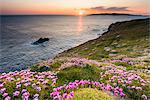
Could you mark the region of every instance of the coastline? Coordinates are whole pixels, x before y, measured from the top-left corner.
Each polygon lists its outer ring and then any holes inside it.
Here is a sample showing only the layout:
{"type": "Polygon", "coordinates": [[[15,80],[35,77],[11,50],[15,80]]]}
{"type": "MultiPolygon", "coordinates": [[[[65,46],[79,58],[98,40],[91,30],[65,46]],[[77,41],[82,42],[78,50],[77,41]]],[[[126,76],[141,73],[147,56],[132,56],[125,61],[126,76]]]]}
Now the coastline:
{"type": "MultiPolygon", "coordinates": [[[[6,72],[24,69],[28,68],[33,65],[42,61],[43,61],[54,58],[57,54],[63,52],[63,51],[79,45],[85,42],[99,37],[105,31],[107,31],[108,27],[111,23],[119,21],[135,19],[140,18],[144,18],[146,17],[142,17],[120,16],[114,16],[116,17],[111,16],[107,18],[106,16],[106,18],[102,16],[96,16],[91,17],[87,17],[85,18],[87,22],[82,27],[84,30],[78,34],[76,25],[75,27],[71,29],[65,29],[67,28],[67,24],[64,23],[66,26],[58,28],[56,27],[56,29],[50,28],[50,30],[48,25],[50,24],[46,22],[41,22],[46,25],[46,26],[42,27],[39,31],[36,27],[40,27],[34,22],[30,24],[35,26],[35,32],[31,32],[33,31],[29,29],[33,27],[30,27],[30,28],[26,30],[26,28],[22,31],[20,28],[23,28],[23,26],[19,28],[14,29],[16,30],[20,30],[20,34],[11,30],[11,27],[9,27],[4,30],[8,30],[10,31],[5,31],[1,33],[7,33],[2,36],[6,37],[1,40],[4,41],[4,42],[2,46],[3,47],[2,52],[3,56],[2,57],[1,64],[0,66],[1,72],[6,72]],[[44,43],[44,50],[42,46],[34,46],[30,44],[34,41],[44,36],[45,37],[49,37],[50,39],[49,43],[46,46],[44,43]],[[92,18],[96,18],[93,20],[96,21],[93,25],[88,24],[92,18]],[[59,36],[55,36],[60,33],[58,32],[62,30],[64,29],[67,31],[62,31],[59,36]],[[12,33],[12,38],[9,39],[9,32],[12,33]],[[29,31],[28,34],[32,35],[30,36],[29,36],[23,31],[29,31]],[[68,34],[70,36],[66,37],[65,34],[67,35],[68,34]],[[103,26],[102,22],[103,23],[107,24],[103,26]],[[52,35],[54,34],[56,30],[56,35],[52,35]],[[48,29],[49,31],[48,33],[46,32],[48,29]],[[73,29],[75,32],[72,33],[73,29]],[[45,30],[41,29],[43,28],[47,30],[45,30]],[[40,35],[38,35],[34,34],[36,33],[40,35]],[[16,35],[17,37],[14,36],[16,35]],[[7,45],[4,44],[6,43],[7,45]]],[[[19,15],[18,17],[13,17],[5,18],[3,19],[8,19],[8,23],[13,18],[21,21],[22,17],[20,19],[19,15]]],[[[34,17],[23,17],[24,20],[32,19],[34,17]]],[[[50,20],[54,18],[49,17],[49,18],[44,16],[42,18],[50,20]]],[[[29,27],[28,26],[28,21],[26,21],[25,27],[29,27]]],[[[14,24],[14,28],[16,23],[12,23],[12,27],[14,24]]],[[[39,20],[41,17],[36,16],[39,20]]],[[[75,23],[71,25],[75,25],[78,23],[74,22],[75,23]]],[[[68,21],[68,26],[70,22],[71,21],[68,21]]],[[[71,18],[68,20],[72,20],[72,16],[71,18]]],[[[61,19],[65,18],[66,17],[62,17],[61,19]]],[[[55,24],[54,25],[55,28],[55,25],[57,26],[57,24],[55,24]]],[[[75,17],[76,21],[78,20],[75,17]]],[[[16,20],[12,21],[15,22],[15,21],[16,20]]],[[[58,19],[60,18],[59,16],[58,19]]],[[[60,25],[62,24],[61,22],[60,25]]]]}
{"type": "Polygon", "coordinates": [[[150,96],[150,67],[149,69],[150,62],[149,58],[150,53],[149,40],[150,37],[149,32],[149,19],[142,19],[136,20],[122,22],[118,22],[110,25],[108,32],[106,32],[100,37],[96,39],[87,42],[83,44],[71,49],[61,53],[61,54],[51,61],[49,61],[37,64],[26,70],[12,72],[0,74],[0,89],[1,93],[0,95],[0,99],[4,98],[4,93],[10,98],[22,98],[25,92],[25,98],[33,99],[36,95],[41,100],[46,99],[50,100],[58,98],[62,98],[60,100],[69,98],[70,99],[77,100],[82,98],[82,100],[88,100],[92,99],[103,100],[104,98],[109,100],[113,100],[124,99],[122,100],[134,99],[149,100],[150,96]]]}
{"type": "Polygon", "coordinates": [[[109,26],[107,31],[103,33],[102,34],[102,35],[95,39],[90,40],[75,47],[73,47],[62,52],[56,55],[53,59],[55,59],[62,56],[68,52],[72,51],[74,49],[82,46],[94,41],[96,41],[100,39],[104,39],[102,38],[106,36],[104,35],[108,35],[112,33],[113,33],[113,30],[115,33],[116,30],[114,29],[120,25],[128,24],[129,23],[133,23],[131,22],[136,23],[137,21],[148,20],[149,20],[150,23],[150,18],[146,18],[144,19],[137,19],[126,21],[117,22],[113,23],[110,25],[109,26]]]}

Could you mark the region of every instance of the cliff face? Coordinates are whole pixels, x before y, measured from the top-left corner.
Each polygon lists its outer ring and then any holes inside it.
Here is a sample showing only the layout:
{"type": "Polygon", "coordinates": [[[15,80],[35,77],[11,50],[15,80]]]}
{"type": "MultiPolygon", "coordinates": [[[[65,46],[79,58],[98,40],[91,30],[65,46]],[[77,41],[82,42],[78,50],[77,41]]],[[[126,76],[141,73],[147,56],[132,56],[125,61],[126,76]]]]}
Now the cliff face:
{"type": "Polygon", "coordinates": [[[100,60],[104,58],[110,58],[112,57],[108,55],[110,55],[113,53],[117,54],[121,54],[134,57],[142,55],[140,52],[144,50],[150,49],[149,48],[149,42],[150,34],[149,25],[150,19],[140,19],[138,20],[134,20],[130,21],[120,22],[114,23],[109,26],[108,31],[104,33],[101,37],[97,38],[98,39],[91,40],[83,44],[76,47],[70,49],[59,54],[56,58],[61,57],[72,57],[77,56],[84,57],[92,59],[100,60]],[[111,50],[106,50],[104,49],[108,48],[111,50]],[[114,51],[116,52],[113,52],[114,51]]]}

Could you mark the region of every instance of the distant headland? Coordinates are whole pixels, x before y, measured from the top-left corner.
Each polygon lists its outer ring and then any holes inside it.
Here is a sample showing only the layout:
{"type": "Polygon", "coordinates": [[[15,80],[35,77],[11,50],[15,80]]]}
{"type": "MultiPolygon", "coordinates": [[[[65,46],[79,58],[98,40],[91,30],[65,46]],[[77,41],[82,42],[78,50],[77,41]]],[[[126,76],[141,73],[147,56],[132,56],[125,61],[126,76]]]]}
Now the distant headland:
{"type": "Polygon", "coordinates": [[[144,15],[136,14],[132,14],[120,13],[100,13],[96,14],[91,14],[88,16],[101,15],[112,15],[116,16],[120,15],[127,16],[147,16],[149,15],[144,15]]]}

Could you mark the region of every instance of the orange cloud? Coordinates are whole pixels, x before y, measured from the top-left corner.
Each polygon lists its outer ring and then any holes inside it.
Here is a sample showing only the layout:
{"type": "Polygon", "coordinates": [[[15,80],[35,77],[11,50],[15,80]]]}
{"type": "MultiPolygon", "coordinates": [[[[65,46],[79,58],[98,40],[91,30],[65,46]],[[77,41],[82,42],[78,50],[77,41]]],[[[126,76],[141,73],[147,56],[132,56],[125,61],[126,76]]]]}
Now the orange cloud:
{"type": "Polygon", "coordinates": [[[84,8],[82,9],[87,11],[85,12],[92,13],[114,13],[112,12],[119,13],[126,13],[131,12],[133,11],[128,9],[130,8],[126,7],[108,7],[100,6],[96,6],[98,7],[84,8]]]}

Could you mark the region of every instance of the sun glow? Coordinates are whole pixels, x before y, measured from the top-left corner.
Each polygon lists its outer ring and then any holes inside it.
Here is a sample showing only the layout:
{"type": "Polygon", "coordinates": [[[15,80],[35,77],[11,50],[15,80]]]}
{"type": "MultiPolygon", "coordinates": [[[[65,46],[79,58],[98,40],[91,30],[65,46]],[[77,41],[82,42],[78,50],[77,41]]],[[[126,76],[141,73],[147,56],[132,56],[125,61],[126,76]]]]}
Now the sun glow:
{"type": "Polygon", "coordinates": [[[84,15],[84,11],[82,10],[81,9],[78,13],[79,17],[80,16],[84,15]]]}

